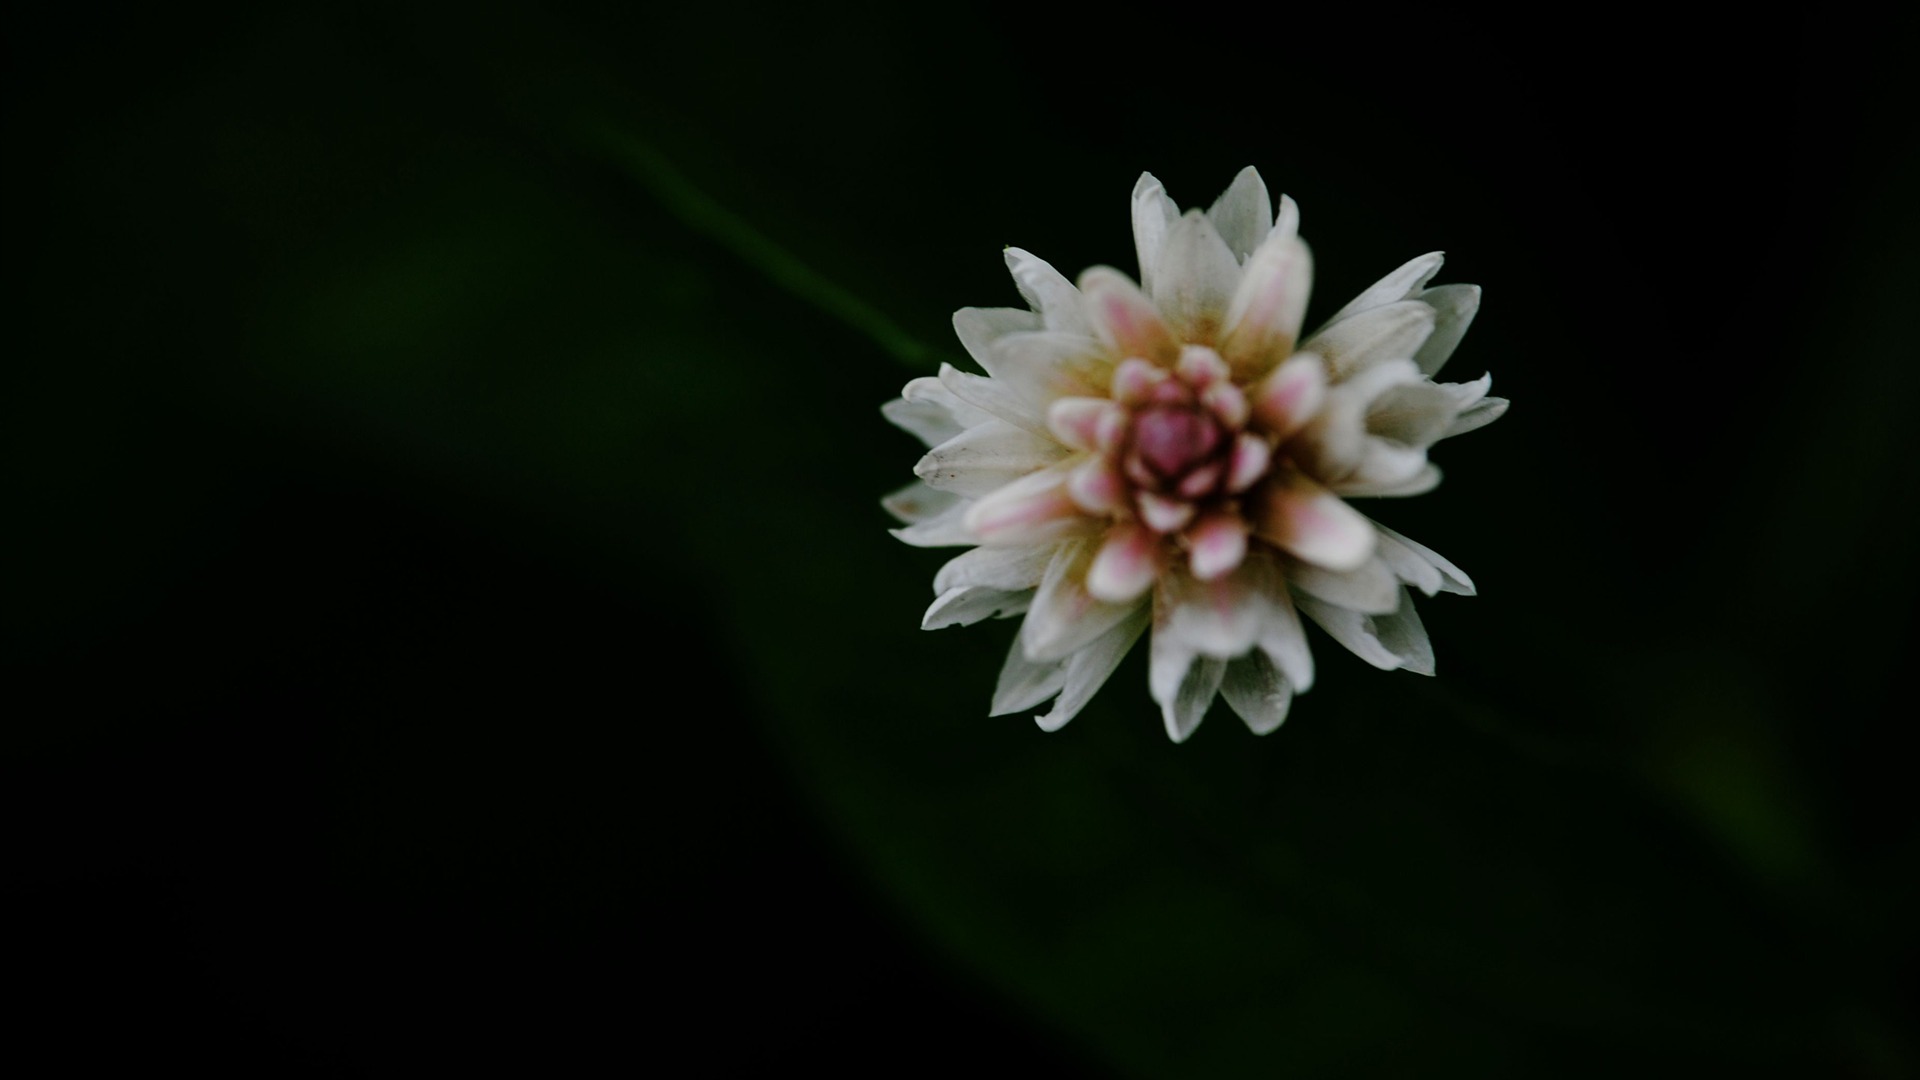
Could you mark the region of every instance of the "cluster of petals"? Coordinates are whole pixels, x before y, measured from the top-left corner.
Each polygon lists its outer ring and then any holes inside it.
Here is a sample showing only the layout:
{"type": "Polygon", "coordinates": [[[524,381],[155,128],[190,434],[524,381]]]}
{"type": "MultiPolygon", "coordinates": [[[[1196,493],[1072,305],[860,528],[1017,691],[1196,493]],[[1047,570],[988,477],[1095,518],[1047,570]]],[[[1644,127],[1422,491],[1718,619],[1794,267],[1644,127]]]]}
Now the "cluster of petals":
{"type": "Polygon", "coordinates": [[[1348,500],[1422,494],[1440,481],[1428,447],[1500,417],[1508,403],[1488,395],[1490,376],[1462,384],[1435,381],[1479,307],[1475,285],[1427,285],[1442,265],[1439,252],[1417,258],[1384,277],[1303,340],[1300,333],[1313,273],[1293,202],[1282,196],[1276,209],[1257,171],[1245,169],[1209,210],[1181,213],[1151,174],[1140,177],[1131,201],[1141,280],[1098,266],[1072,281],[1032,254],[1010,247],[1005,258],[1028,308],[962,308],[953,318],[960,341],[985,375],[943,366],[939,375],[913,379],[883,413],[929,446],[912,484],[884,500],[910,545],[970,547],[937,572],[925,629],[1024,615],[992,699],[993,716],[1053,703],[1038,725],[1056,731],[1085,706],[1142,634],[1150,633],[1149,686],[1172,740],[1185,740],[1218,694],[1258,734],[1274,730],[1315,676],[1302,616],[1375,667],[1433,673],[1433,653],[1408,591],[1473,593],[1471,581],[1451,562],[1366,516],[1348,500]]]}

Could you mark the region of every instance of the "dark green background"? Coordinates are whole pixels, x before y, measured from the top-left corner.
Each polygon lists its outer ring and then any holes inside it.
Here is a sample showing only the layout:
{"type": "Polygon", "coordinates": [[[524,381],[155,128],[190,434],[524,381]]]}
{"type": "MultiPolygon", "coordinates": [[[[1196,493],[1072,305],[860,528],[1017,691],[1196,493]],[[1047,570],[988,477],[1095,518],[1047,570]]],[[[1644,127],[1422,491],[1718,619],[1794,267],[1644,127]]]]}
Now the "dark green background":
{"type": "Polygon", "coordinates": [[[332,3],[249,12],[105,7],[15,14],[7,37],[8,229],[5,819],[15,1020],[75,1062],[126,1057],[266,1075],[662,1061],[906,1075],[1019,1068],[1082,1076],[1913,1076],[1916,813],[1905,739],[1914,557],[1914,147],[1899,26],[1675,27],[1606,8],[1521,26],[1436,10],[1424,21],[981,4],[775,13],[710,5],[509,10],[332,3]],[[1166,743],[1137,657],[1064,733],[983,716],[1010,625],[918,632],[938,555],[892,542],[876,498],[906,480],[917,450],[875,407],[956,349],[950,310],[1016,302],[999,249],[1023,245],[1065,269],[1133,263],[1126,194],[1143,168],[1203,206],[1247,163],[1298,200],[1319,267],[1311,322],[1413,254],[1449,251],[1444,280],[1483,284],[1486,304],[1449,373],[1494,372],[1510,416],[1436,452],[1446,483],[1378,514],[1466,567],[1482,595],[1424,602],[1441,675],[1378,674],[1319,638],[1320,681],[1279,733],[1256,741],[1222,706],[1185,746],[1166,743]]]}

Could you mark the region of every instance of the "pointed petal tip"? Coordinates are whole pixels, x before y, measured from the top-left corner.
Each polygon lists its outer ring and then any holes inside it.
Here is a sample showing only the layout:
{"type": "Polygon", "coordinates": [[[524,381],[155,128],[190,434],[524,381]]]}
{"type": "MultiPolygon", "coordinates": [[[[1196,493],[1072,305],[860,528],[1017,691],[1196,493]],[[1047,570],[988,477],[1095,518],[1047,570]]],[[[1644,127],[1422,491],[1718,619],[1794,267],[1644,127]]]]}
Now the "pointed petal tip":
{"type": "Polygon", "coordinates": [[[1137,509],[1146,525],[1156,533],[1173,533],[1183,529],[1192,519],[1195,512],[1194,504],[1188,500],[1175,498],[1152,492],[1142,492],[1136,496],[1137,509]]]}
{"type": "Polygon", "coordinates": [[[1147,402],[1156,387],[1168,377],[1165,371],[1146,360],[1138,357],[1128,357],[1116,367],[1111,384],[1111,399],[1124,405],[1139,405],[1147,402]]]}
{"type": "Polygon", "coordinates": [[[1065,490],[1068,474],[1055,468],[1024,476],[979,499],[968,508],[962,519],[963,526],[987,544],[1012,544],[1040,541],[1059,534],[1080,516],[1080,510],[1065,490]]]}
{"type": "Polygon", "coordinates": [[[1043,732],[1051,734],[1061,730],[1078,715],[1084,701],[1073,704],[1063,704],[1065,694],[1061,700],[1055,702],[1054,708],[1044,714],[1037,714],[1033,716],[1036,726],[1043,732]]]}
{"type": "Polygon", "coordinates": [[[1105,266],[1095,266],[1081,273],[1078,285],[1086,319],[1093,333],[1121,359],[1138,357],[1169,367],[1178,354],[1178,346],[1155,302],[1144,289],[1121,272],[1105,266]]]}
{"type": "Polygon", "coordinates": [[[1134,279],[1123,271],[1105,264],[1099,264],[1085,268],[1077,278],[1075,284],[1084,293],[1095,287],[1120,284],[1135,285],[1134,279]]]}
{"type": "Polygon", "coordinates": [[[1243,432],[1237,437],[1229,464],[1226,485],[1228,493],[1237,494],[1245,492],[1265,476],[1272,457],[1272,449],[1265,440],[1250,432],[1243,432]]]}
{"type": "Polygon", "coordinates": [[[1503,417],[1509,409],[1510,401],[1502,397],[1487,396],[1468,409],[1459,414],[1440,438],[1449,438],[1479,429],[1503,417]]]}
{"type": "Polygon", "coordinates": [[[1103,428],[1114,423],[1105,415],[1119,409],[1110,399],[1070,396],[1057,399],[1050,404],[1047,411],[1048,428],[1058,440],[1070,447],[1081,450],[1092,450],[1099,446],[1103,428]]]}
{"type": "Polygon", "coordinates": [[[964,528],[960,515],[956,515],[953,520],[919,523],[888,529],[889,535],[910,546],[926,548],[977,546],[978,539],[964,528]]]}
{"type": "Polygon", "coordinates": [[[989,587],[965,586],[942,592],[923,614],[921,630],[937,630],[952,626],[969,626],[989,618],[1003,618],[1022,613],[1028,604],[1024,592],[1012,592],[989,587]]]}
{"type": "Polygon", "coordinates": [[[1286,719],[1295,692],[1285,676],[1264,652],[1256,650],[1229,663],[1221,688],[1221,695],[1255,735],[1266,735],[1277,729],[1286,719]]]}
{"type": "Polygon", "coordinates": [[[1051,559],[1021,627],[1020,640],[1028,658],[1036,662],[1066,660],[1104,636],[1109,631],[1138,614],[1141,604],[1116,604],[1102,601],[1087,590],[1085,578],[1096,549],[1092,538],[1081,538],[1059,546],[1051,559]]]}
{"type": "Polygon", "coordinates": [[[1067,492],[1070,499],[1083,510],[1092,515],[1106,514],[1123,507],[1127,490],[1124,480],[1106,459],[1092,458],[1072,471],[1067,482],[1067,492]]]}
{"type": "Polygon", "coordinates": [[[1242,275],[1241,262],[1205,212],[1195,209],[1180,217],[1168,230],[1149,292],[1166,325],[1182,340],[1207,343],[1216,342],[1242,275]]]}
{"type": "Polygon", "coordinates": [[[1279,365],[1256,387],[1252,404],[1253,414],[1275,439],[1287,439],[1319,411],[1326,398],[1327,378],[1324,364],[1316,354],[1302,353],[1293,356],[1279,365]]]}
{"type": "Polygon", "coordinates": [[[1239,372],[1252,372],[1272,366],[1290,354],[1299,337],[1313,278],[1312,257],[1306,245],[1297,237],[1289,220],[1278,223],[1246,262],[1243,273],[1227,305],[1223,331],[1222,351],[1239,372]]]}
{"type": "Polygon", "coordinates": [[[1177,744],[1186,741],[1204,720],[1221,686],[1227,664],[1225,660],[1202,658],[1196,660],[1182,678],[1174,694],[1162,702],[1163,723],[1171,741],[1177,744]]]}
{"type": "Polygon", "coordinates": [[[1374,554],[1376,534],[1373,523],[1337,495],[1309,479],[1297,475],[1269,489],[1259,521],[1259,532],[1277,546],[1301,560],[1334,572],[1359,570],[1374,554]]]}
{"type": "Polygon", "coordinates": [[[1248,529],[1244,522],[1235,514],[1212,514],[1195,525],[1187,534],[1190,545],[1190,570],[1196,579],[1203,582],[1214,581],[1238,568],[1246,557],[1248,529]]]}
{"type": "Polygon", "coordinates": [[[1323,330],[1359,313],[1404,300],[1420,291],[1438,272],[1444,260],[1443,253],[1436,251],[1417,256],[1388,274],[1345,305],[1329,319],[1323,330]]]}
{"type": "Polygon", "coordinates": [[[1149,530],[1133,525],[1121,525],[1113,528],[1095,556],[1087,574],[1086,589],[1096,599],[1110,603],[1129,603],[1139,599],[1151,588],[1159,573],[1160,538],[1149,530]]]}

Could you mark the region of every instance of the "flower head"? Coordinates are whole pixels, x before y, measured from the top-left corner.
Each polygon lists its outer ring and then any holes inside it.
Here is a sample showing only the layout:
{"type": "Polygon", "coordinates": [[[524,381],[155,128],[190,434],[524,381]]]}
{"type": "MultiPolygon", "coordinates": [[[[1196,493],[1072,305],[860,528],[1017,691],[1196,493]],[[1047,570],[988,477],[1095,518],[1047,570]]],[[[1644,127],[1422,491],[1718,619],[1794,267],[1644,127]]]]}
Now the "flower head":
{"type": "Polygon", "coordinates": [[[1149,684],[1173,740],[1186,739],[1219,692],[1257,734],[1274,730],[1314,675],[1301,615],[1375,667],[1434,673],[1432,649],[1407,591],[1473,593],[1471,581],[1448,560],[1370,519],[1347,500],[1424,494],[1440,480],[1426,453],[1432,443],[1498,419],[1508,402],[1488,396],[1490,375],[1466,384],[1434,381],[1478,310],[1477,286],[1426,286],[1443,262],[1439,252],[1415,258],[1361,294],[1312,335],[1299,339],[1313,272],[1293,202],[1282,195],[1277,212],[1257,171],[1246,168],[1209,210],[1180,213],[1153,176],[1142,174],[1131,199],[1140,283],[1109,267],[1089,268],[1075,284],[1029,252],[1009,247],[1005,258],[1028,308],[961,309],[953,318],[958,337],[985,376],[943,366],[939,376],[914,379],[883,413],[931,447],[914,469],[920,480],[885,499],[910,545],[971,547],[939,570],[924,629],[1025,614],[991,704],[994,716],[1055,702],[1038,724],[1055,731],[1084,707],[1139,637],[1151,628],[1149,684]]]}

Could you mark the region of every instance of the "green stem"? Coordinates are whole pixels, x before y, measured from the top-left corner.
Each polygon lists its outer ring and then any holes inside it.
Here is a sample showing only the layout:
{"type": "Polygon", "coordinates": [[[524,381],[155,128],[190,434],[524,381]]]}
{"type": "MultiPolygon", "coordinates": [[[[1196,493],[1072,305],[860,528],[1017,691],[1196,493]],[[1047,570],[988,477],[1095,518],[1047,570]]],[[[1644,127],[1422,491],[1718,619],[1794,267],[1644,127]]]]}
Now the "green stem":
{"type": "Polygon", "coordinates": [[[779,286],[870,339],[884,351],[911,367],[928,371],[938,362],[938,354],[857,296],[822,277],[743,218],[713,200],[651,145],[631,134],[604,123],[584,124],[587,140],[615,158],[684,224],[722,245],[779,286]]]}

